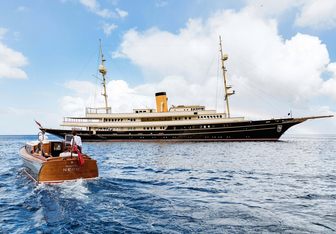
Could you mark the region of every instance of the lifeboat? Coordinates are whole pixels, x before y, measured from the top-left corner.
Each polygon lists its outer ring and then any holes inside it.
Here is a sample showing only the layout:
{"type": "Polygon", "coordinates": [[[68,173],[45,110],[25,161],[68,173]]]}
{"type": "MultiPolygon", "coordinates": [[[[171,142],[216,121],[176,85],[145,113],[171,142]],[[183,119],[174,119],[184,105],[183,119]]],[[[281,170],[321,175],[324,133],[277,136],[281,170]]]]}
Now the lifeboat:
{"type": "Polygon", "coordinates": [[[39,140],[37,141],[27,142],[19,151],[20,155],[23,160],[26,169],[24,170],[31,179],[38,183],[60,183],[80,179],[93,179],[98,177],[98,169],[96,161],[86,154],[80,152],[70,145],[70,141],[73,136],[67,135],[64,141],[50,140],[45,139],[44,134],[39,134],[39,140]]]}

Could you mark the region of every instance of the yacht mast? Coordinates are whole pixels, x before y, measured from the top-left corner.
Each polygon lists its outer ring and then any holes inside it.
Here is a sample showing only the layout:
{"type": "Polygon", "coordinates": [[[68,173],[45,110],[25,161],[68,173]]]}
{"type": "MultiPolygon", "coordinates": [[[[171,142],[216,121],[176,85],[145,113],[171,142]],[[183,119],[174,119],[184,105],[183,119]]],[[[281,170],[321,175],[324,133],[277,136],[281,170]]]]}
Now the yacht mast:
{"type": "Polygon", "coordinates": [[[228,55],[227,54],[223,54],[222,45],[221,35],[220,37],[219,35],[219,40],[221,60],[223,74],[224,84],[224,88],[225,92],[224,96],[224,100],[226,103],[226,107],[227,117],[230,118],[229,98],[229,96],[233,95],[235,92],[234,90],[230,91],[229,89],[233,88],[232,87],[231,85],[227,85],[226,68],[224,62],[225,61],[228,59],[228,55]]]}
{"type": "Polygon", "coordinates": [[[99,72],[100,72],[102,76],[102,80],[103,90],[102,96],[104,96],[105,101],[105,105],[106,113],[108,113],[108,102],[107,100],[108,96],[106,90],[106,80],[105,76],[107,72],[106,67],[105,69],[104,62],[106,61],[103,54],[102,49],[101,40],[99,40],[100,44],[100,52],[101,64],[99,66],[99,72]]]}

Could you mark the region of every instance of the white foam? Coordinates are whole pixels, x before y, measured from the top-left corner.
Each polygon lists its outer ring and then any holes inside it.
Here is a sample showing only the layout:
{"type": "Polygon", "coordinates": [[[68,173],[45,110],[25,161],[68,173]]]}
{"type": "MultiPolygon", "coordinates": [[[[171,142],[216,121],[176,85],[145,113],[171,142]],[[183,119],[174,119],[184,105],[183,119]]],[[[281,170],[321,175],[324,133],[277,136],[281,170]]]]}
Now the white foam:
{"type": "Polygon", "coordinates": [[[90,192],[86,186],[87,186],[86,182],[82,179],[77,179],[79,180],[65,182],[59,185],[58,185],[61,189],[62,196],[66,198],[72,198],[77,199],[83,201],[88,200],[88,195],[90,192]]]}
{"type": "Polygon", "coordinates": [[[39,184],[38,183],[34,189],[34,193],[35,192],[42,190],[48,189],[47,185],[42,183],[39,184]]]}
{"type": "Polygon", "coordinates": [[[34,222],[34,227],[39,227],[43,224],[46,223],[45,218],[44,220],[43,209],[42,207],[38,209],[34,214],[32,218],[34,222]]]}

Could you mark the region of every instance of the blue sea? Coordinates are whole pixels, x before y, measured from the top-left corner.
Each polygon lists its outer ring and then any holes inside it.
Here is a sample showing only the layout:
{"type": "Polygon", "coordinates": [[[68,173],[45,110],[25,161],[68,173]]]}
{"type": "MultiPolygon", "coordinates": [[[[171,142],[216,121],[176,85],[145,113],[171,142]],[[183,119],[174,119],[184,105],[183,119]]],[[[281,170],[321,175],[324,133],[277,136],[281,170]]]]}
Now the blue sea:
{"type": "Polygon", "coordinates": [[[93,181],[85,181],[81,180],[57,185],[36,185],[23,173],[23,165],[18,153],[19,149],[27,141],[34,140],[36,136],[0,136],[0,233],[336,233],[336,136],[285,136],[278,142],[160,143],[85,143],[82,149],[98,161],[100,178],[93,181]]]}

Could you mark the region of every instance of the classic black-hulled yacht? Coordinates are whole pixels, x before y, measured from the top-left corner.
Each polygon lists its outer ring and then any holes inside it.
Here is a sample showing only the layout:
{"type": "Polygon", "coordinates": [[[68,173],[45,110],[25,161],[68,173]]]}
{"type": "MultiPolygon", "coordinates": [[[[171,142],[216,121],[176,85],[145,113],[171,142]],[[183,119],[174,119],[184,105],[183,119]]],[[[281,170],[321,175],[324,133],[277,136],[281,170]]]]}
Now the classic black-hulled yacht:
{"type": "Polygon", "coordinates": [[[301,118],[281,118],[257,120],[247,120],[243,117],[231,117],[230,113],[229,98],[234,92],[231,86],[227,84],[227,76],[225,62],[228,58],[227,54],[223,54],[221,39],[220,37],[220,52],[225,94],[224,99],[226,106],[226,112],[219,113],[214,110],[207,110],[205,106],[195,105],[189,106],[181,105],[168,107],[166,92],[159,92],[155,94],[156,100],[156,109],[134,109],[132,113],[112,113],[111,109],[108,105],[106,89],[106,80],[105,78],[107,71],[104,65],[105,60],[101,48],[100,51],[101,63],[99,67],[99,71],[102,77],[103,90],[103,94],[105,102],[105,107],[101,108],[86,108],[85,116],[81,117],[65,117],[61,125],[66,129],[40,128],[51,134],[64,138],[64,136],[70,134],[74,128],[84,141],[173,141],[277,141],[286,130],[295,125],[310,119],[333,117],[332,115],[303,117],[301,118]]]}

